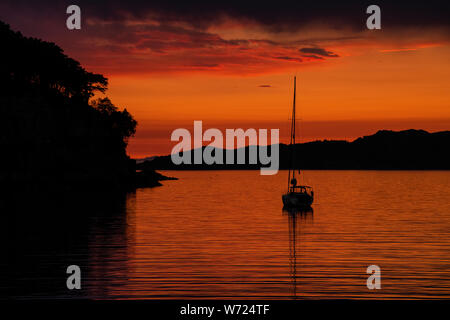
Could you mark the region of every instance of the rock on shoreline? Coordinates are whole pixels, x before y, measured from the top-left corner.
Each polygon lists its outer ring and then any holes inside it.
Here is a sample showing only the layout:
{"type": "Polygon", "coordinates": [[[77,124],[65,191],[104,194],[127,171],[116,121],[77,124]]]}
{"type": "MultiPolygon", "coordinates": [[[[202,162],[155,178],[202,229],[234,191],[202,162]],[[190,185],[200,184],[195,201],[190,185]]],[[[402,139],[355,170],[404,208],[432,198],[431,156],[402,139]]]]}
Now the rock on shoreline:
{"type": "Polygon", "coordinates": [[[160,173],[155,171],[156,170],[138,170],[136,171],[135,182],[135,188],[143,188],[160,186],[163,185],[159,182],[161,181],[170,180],[178,180],[178,178],[165,176],[160,173]]]}

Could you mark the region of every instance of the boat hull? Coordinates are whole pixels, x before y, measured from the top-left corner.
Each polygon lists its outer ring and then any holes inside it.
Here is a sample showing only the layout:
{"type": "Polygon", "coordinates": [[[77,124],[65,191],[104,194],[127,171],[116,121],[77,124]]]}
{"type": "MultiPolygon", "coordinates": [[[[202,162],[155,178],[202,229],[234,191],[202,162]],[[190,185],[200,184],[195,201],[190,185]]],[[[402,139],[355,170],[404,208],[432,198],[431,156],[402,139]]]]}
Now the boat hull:
{"type": "Polygon", "coordinates": [[[291,192],[289,193],[282,195],[282,199],[284,206],[289,207],[309,207],[313,202],[313,197],[310,195],[306,193],[291,192]]]}

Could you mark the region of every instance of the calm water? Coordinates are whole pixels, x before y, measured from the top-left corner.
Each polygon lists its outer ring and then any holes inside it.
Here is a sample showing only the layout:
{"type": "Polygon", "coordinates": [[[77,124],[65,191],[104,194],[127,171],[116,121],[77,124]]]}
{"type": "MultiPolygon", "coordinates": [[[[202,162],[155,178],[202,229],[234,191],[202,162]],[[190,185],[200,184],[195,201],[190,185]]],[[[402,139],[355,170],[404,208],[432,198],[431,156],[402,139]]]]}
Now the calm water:
{"type": "Polygon", "coordinates": [[[42,243],[31,238],[21,248],[20,258],[17,253],[10,262],[17,278],[10,296],[17,297],[161,298],[338,298],[450,298],[450,172],[428,171],[305,171],[306,182],[314,185],[316,198],[312,211],[294,215],[282,211],[281,195],[287,180],[286,171],[274,176],[260,176],[258,171],[227,171],[198,172],[162,172],[177,177],[179,181],[165,181],[163,187],[139,190],[122,200],[116,199],[119,204],[95,208],[91,217],[57,238],[50,237],[42,243]],[[65,266],[78,263],[82,270],[82,290],[75,293],[65,289],[65,266]],[[373,263],[381,268],[381,290],[368,290],[366,286],[366,268],[373,263]],[[23,267],[28,262],[31,267],[23,267]]]}

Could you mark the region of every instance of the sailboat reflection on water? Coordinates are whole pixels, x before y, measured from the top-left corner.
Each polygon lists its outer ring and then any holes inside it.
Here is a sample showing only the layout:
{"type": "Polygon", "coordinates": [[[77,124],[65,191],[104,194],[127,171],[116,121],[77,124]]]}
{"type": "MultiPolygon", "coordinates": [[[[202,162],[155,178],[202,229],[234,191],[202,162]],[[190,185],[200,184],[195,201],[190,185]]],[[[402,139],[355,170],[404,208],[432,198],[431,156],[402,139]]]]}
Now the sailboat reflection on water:
{"type": "Polygon", "coordinates": [[[313,220],[313,210],[311,207],[307,208],[295,208],[291,207],[289,208],[283,208],[283,214],[288,216],[289,232],[289,254],[290,276],[292,279],[292,295],[295,300],[297,297],[297,288],[299,284],[297,280],[301,280],[302,272],[298,272],[298,263],[297,258],[300,258],[300,250],[298,250],[300,231],[300,225],[309,222],[310,224],[313,220]]]}

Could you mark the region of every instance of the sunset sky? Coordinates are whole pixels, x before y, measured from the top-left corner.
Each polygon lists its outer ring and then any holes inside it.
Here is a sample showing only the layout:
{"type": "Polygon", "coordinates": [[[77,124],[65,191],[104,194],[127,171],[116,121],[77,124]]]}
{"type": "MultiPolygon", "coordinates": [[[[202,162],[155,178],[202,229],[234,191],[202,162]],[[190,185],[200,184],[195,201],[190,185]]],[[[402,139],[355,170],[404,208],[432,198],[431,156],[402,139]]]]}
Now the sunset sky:
{"type": "Polygon", "coordinates": [[[131,156],[140,157],[169,153],[175,142],[170,142],[170,134],[174,129],[182,127],[192,130],[193,120],[203,120],[204,128],[279,128],[282,142],[286,142],[292,101],[292,80],[297,75],[299,116],[302,120],[301,141],[320,139],[350,139],[371,134],[380,129],[423,129],[431,131],[450,130],[450,22],[448,1],[345,1],[345,6],[336,1],[254,2],[236,1],[184,2],[164,1],[39,1],[35,3],[8,0],[0,2],[0,19],[25,35],[54,42],[63,48],[68,55],[79,61],[87,70],[103,74],[109,78],[108,96],[120,108],[126,107],[139,123],[136,136],[130,140],[128,151],[131,156]],[[80,5],[82,15],[82,29],[70,31],[66,27],[66,7],[71,4],[80,5]],[[366,7],[377,3],[381,9],[382,30],[367,30],[366,25],[366,7]]]}

